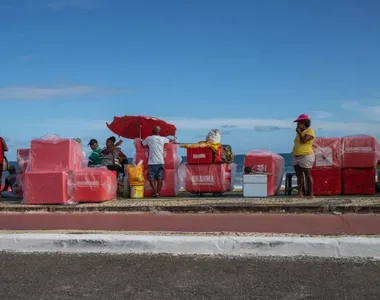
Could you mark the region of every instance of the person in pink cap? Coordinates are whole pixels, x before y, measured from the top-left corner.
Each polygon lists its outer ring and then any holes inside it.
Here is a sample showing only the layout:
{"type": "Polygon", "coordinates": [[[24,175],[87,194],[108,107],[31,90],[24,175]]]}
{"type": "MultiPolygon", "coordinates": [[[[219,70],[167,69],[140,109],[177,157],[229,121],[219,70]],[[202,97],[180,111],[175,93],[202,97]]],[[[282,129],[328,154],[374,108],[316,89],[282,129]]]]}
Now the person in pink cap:
{"type": "Polygon", "coordinates": [[[297,179],[298,195],[295,197],[303,197],[303,190],[304,176],[307,184],[307,195],[310,197],[314,197],[313,190],[313,180],[311,174],[311,170],[315,160],[315,157],[312,146],[315,138],[314,130],[310,127],[311,125],[311,121],[307,114],[301,114],[294,122],[298,123],[297,124],[296,132],[297,132],[292,153],[293,159],[293,166],[296,173],[297,179]]]}

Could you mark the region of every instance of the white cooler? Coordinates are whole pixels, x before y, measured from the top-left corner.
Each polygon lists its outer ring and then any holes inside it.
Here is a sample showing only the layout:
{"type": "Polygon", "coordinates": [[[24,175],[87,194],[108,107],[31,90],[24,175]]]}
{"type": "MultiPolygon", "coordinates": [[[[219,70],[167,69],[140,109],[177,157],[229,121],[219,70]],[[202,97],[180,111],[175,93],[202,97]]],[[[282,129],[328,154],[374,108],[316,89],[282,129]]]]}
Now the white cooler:
{"type": "Polygon", "coordinates": [[[254,174],[252,175],[243,175],[243,196],[245,197],[258,198],[263,197],[267,197],[267,175],[263,174],[254,174]]]}

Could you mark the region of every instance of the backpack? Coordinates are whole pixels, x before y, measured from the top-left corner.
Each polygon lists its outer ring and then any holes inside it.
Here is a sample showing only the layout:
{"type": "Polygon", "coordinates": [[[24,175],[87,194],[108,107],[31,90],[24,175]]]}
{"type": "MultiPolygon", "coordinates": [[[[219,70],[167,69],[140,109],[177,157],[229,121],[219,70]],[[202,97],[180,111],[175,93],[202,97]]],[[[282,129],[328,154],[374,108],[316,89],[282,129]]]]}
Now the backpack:
{"type": "Polygon", "coordinates": [[[230,145],[222,145],[222,163],[228,163],[228,164],[233,162],[234,161],[234,157],[235,155],[232,151],[232,149],[230,145]]]}

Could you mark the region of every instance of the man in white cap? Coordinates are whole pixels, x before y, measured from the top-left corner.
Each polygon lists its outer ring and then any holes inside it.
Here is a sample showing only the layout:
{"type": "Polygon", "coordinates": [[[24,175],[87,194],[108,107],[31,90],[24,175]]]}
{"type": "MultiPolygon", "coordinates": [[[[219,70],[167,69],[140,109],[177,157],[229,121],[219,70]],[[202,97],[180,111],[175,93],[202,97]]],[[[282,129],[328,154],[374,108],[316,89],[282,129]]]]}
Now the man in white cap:
{"type": "Polygon", "coordinates": [[[172,141],[165,137],[159,135],[161,130],[159,126],[155,126],[152,132],[152,136],[147,137],[142,143],[143,146],[149,146],[148,173],[148,179],[150,183],[153,193],[153,197],[159,197],[162,188],[164,176],[164,145],[172,141]]]}

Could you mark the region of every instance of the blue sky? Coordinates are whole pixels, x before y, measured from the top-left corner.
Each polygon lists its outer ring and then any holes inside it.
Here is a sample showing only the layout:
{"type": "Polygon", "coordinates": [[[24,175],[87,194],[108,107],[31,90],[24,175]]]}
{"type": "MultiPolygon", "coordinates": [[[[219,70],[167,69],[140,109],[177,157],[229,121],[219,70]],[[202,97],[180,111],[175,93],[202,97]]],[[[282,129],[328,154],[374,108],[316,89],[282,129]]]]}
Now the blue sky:
{"type": "MultiPolygon", "coordinates": [[[[279,152],[290,152],[295,133],[293,121],[300,113],[308,113],[312,118],[313,126],[318,136],[339,136],[362,133],[380,135],[380,0],[337,0],[333,1],[269,0],[264,1],[248,0],[148,0],[144,1],[110,0],[0,0],[0,31],[1,35],[0,60],[0,100],[2,107],[0,135],[6,138],[11,149],[9,158],[14,158],[16,148],[27,146],[32,138],[55,132],[63,137],[96,138],[103,141],[112,134],[105,126],[114,116],[143,114],[162,118],[177,125],[179,140],[185,142],[195,142],[202,139],[210,129],[221,128],[222,142],[231,144],[236,153],[244,153],[253,148],[264,148],[279,152]]],[[[130,156],[133,152],[132,143],[128,140],[123,147],[130,156]]]]}

